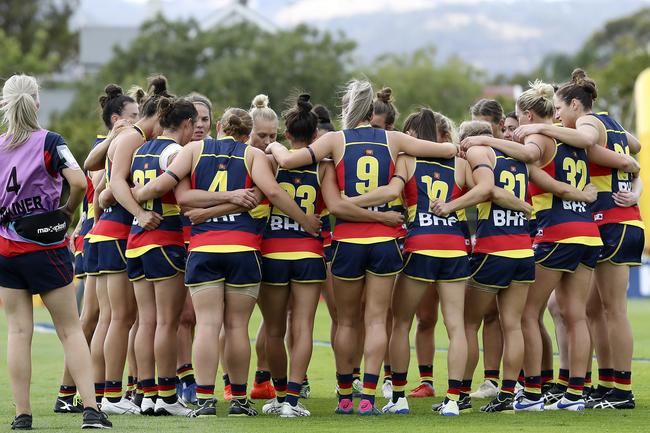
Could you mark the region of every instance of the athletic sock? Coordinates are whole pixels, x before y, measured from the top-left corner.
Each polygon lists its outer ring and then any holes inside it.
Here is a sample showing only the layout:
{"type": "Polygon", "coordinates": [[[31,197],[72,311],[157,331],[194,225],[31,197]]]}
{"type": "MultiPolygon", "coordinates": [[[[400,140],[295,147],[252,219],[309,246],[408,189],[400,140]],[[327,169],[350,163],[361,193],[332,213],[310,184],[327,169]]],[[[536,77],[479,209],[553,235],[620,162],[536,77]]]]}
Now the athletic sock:
{"type": "Polygon", "coordinates": [[[471,391],[472,383],[472,379],[465,379],[461,381],[460,391],[464,393],[468,393],[471,391]]]}
{"type": "Polygon", "coordinates": [[[182,383],[187,387],[196,383],[194,375],[194,371],[193,367],[191,363],[187,364],[181,365],[181,367],[177,369],[177,376],[182,383]]]}
{"type": "Polygon", "coordinates": [[[196,393],[199,404],[203,404],[208,400],[214,399],[214,393],[215,385],[203,385],[197,384],[196,393]]]}
{"type": "Polygon", "coordinates": [[[352,400],[353,396],[352,397],[352,392],[353,374],[344,374],[336,373],[338,388],[339,388],[338,393],[339,401],[344,399],[348,399],[352,400]]]}
{"type": "Polygon", "coordinates": [[[385,364],[384,367],[384,377],[383,381],[385,382],[388,381],[392,381],[392,375],[391,366],[385,364]]]}
{"type": "Polygon", "coordinates": [[[569,370],[567,369],[562,369],[562,367],[559,371],[559,375],[556,384],[559,389],[563,391],[566,391],[569,381],[569,370]]]}
{"type": "Polygon", "coordinates": [[[357,379],[360,379],[361,373],[361,368],[359,367],[355,367],[353,370],[352,374],[353,378],[353,381],[357,379]]]}
{"type": "Polygon", "coordinates": [[[433,365],[429,364],[427,365],[418,365],[419,372],[420,376],[420,382],[423,383],[427,383],[432,386],[433,386],[433,365]]]}
{"type": "Polygon", "coordinates": [[[517,381],[515,380],[507,380],[503,379],[502,382],[500,390],[498,397],[500,400],[504,400],[506,398],[512,398],[514,395],[514,391],[517,381]]]}
{"type": "Polygon", "coordinates": [[[271,380],[271,375],[270,371],[259,370],[255,372],[255,384],[263,384],[261,383],[267,382],[271,380]]]}
{"type": "Polygon", "coordinates": [[[242,384],[239,384],[231,383],[232,394],[233,396],[233,400],[237,400],[241,402],[246,401],[247,399],[247,385],[246,383],[242,384]]]}
{"type": "Polygon", "coordinates": [[[134,393],[136,389],[136,383],[137,383],[136,379],[132,376],[128,376],[127,381],[127,393],[134,393]]]}
{"type": "Polygon", "coordinates": [[[552,382],[554,377],[554,373],[552,369],[548,370],[542,370],[541,373],[541,384],[543,385],[549,382],[552,382]]]}
{"type": "Polygon", "coordinates": [[[275,389],[277,401],[280,403],[284,402],[287,394],[287,390],[288,386],[287,381],[287,376],[282,378],[272,378],[273,385],[275,389]]]}
{"type": "Polygon", "coordinates": [[[584,385],[585,377],[570,377],[567,389],[564,395],[568,400],[575,401],[579,400],[583,398],[584,385]]]}
{"type": "Polygon", "coordinates": [[[101,405],[102,399],[104,396],[105,383],[101,382],[103,383],[95,383],[94,385],[95,391],[95,395],[96,403],[101,405]]]}
{"type": "Polygon", "coordinates": [[[379,376],[374,374],[364,373],[363,380],[363,387],[362,398],[370,401],[374,405],[375,401],[375,397],[376,389],[379,377],[379,376]]]}
{"type": "Polygon", "coordinates": [[[71,397],[75,395],[77,391],[77,389],[75,385],[64,385],[62,384],[59,389],[58,396],[60,398],[66,398],[71,397]]]}
{"type": "Polygon", "coordinates": [[[136,385],[136,389],[135,392],[137,394],[135,395],[140,394],[143,396],[144,396],[144,392],[142,384],[142,381],[137,381],[136,385]]]}
{"type": "Polygon", "coordinates": [[[525,379],[524,397],[529,400],[536,401],[542,398],[541,391],[541,380],[540,376],[527,376],[525,379]]]}
{"type": "Polygon", "coordinates": [[[598,389],[604,391],[603,394],[613,388],[615,379],[614,376],[614,369],[610,368],[599,368],[598,371],[599,378],[599,382],[598,389]]]}
{"type": "Polygon", "coordinates": [[[405,397],[405,389],[407,382],[407,373],[405,372],[402,373],[394,372],[392,376],[392,402],[396,403],[399,398],[405,397]]]}
{"type": "Polygon", "coordinates": [[[223,379],[224,387],[230,386],[231,385],[230,381],[229,376],[228,374],[223,374],[222,379],[223,379]]]}
{"type": "Polygon", "coordinates": [[[489,381],[493,383],[494,386],[498,387],[499,383],[499,379],[500,371],[498,370],[484,370],[484,379],[489,381]]]}
{"type": "Polygon", "coordinates": [[[614,373],[615,384],[614,385],[614,395],[618,397],[625,398],[629,397],[631,393],[631,371],[619,371],[615,370],[614,373]]]}
{"type": "Polygon", "coordinates": [[[285,402],[289,403],[292,406],[297,406],[300,394],[300,390],[302,386],[302,384],[294,382],[288,382],[287,386],[285,402]]]}
{"type": "Polygon", "coordinates": [[[588,371],[585,376],[584,390],[586,394],[592,390],[592,372],[590,371],[588,371]]]}
{"type": "Polygon", "coordinates": [[[458,401],[460,396],[460,389],[462,385],[462,381],[449,379],[448,382],[448,388],[446,396],[446,400],[449,400],[458,401]]]}
{"type": "Polygon", "coordinates": [[[177,395],[176,386],[176,376],[172,377],[158,377],[158,396],[163,399],[164,402],[168,404],[172,404],[176,403],[178,399],[177,395]]]}
{"type": "Polygon", "coordinates": [[[105,384],[104,395],[107,400],[112,403],[116,403],[120,401],[122,397],[122,381],[106,381],[105,384]]]}
{"type": "Polygon", "coordinates": [[[140,382],[143,395],[144,398],[149,398],[155,401],[158,395],[158,388],[156,384],[155,379],[151,378],[152,379],[145,379],[140,382]]]}

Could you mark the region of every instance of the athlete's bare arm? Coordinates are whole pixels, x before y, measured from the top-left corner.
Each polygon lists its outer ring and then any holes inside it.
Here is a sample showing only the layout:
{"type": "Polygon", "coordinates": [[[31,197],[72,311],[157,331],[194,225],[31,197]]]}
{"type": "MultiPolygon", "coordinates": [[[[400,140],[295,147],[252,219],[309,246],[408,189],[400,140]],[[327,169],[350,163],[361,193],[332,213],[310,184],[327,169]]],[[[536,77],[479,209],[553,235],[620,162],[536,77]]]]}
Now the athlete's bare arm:
{"type": "Polygon", "coordinates": [[[597,190],[595,186],[591,184],[587,184],[583,190],[578,189],[567,183],[558,181],[551,176],[539,167],[531,166],[529,172],[529,178],[536,186],[545,191],[550,192],[554,195],[564,200],[573,201],[580,201],[590,203],[594,202],[597,197],[597,190]]]}
{"type": "Polygon", "coordinates": [[[382,186],[375,189],[364,194],[353,197],[344,197],[344,200],[348,200],[358,206],[363,207],[382,205],[390,202],[398,198],[402,193],[406,183],[413,175],[415,164],[415,158],[406,154],[402,154],[397,158],[394,175],[388,185],[382,186]]]}
{"type": "Polygon", "coordinates": [[[332,214],[347,221],[354,222],[376,222],[391,226],[397,226],[403,223],[403,215],[395,211],[381,212],[371,211],[360,207],[342,198],[336,181],[335,172],[331,163],[325,168],[321,182],[321,191],[328,210],[332,214]]]}
{"type": "Polygon", "coordinates": [[[457,210],[466,208],[485,201],[490,198],[492,189],[494,186],[494,175],[493,171],[494,163],[494,152],[489,148],[481,146],[476,146],[467,150],[466,154],[466,158],[472,171],[472,177],[475,185],[465,194],[447,203],[439,199],[434,200],[431,205],[431,210],[434,214],[445,217],[457,210]]]}

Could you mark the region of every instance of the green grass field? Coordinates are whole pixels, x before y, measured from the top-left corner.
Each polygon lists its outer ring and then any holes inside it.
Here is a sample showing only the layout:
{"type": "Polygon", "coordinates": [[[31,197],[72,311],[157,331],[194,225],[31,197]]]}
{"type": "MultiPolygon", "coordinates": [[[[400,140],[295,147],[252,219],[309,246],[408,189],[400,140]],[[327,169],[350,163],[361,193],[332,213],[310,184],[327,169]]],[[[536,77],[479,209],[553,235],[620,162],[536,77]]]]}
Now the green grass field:
{"type": "MultiPolygon", "coordinates": [[[[219,401],[217,418],[190,419],[113,416],[114,431],[171,432],[295,432],[319,432],[347,430],[353,432],[401,431],[406,432],[432,431],[441,432],[484,432],[488,431],[509,432],[571,431],[650,432],[650,318],[650,301],[630,301],[630,312],[635,338],[635,361],[633,365],[633,381],[638,409],[631,411],[610,411],[577,413],[485,414],[478,412],[478,408],[485,401],[474,401],[474,412],[451,419],[432,413],[430,407],[432,403],[441,401],[442,397],[423,399],[410,399],[412,414],[407,416],[386,415],[370,419],[356,416],[336,416],[332,413],[336,403],[334,391],[335,387],[334,361],[331,349],[323,344],[315,346],[309,373],[313,397],[303,403],[312,411],[312,417],[301,419],[282,419],[270,416],[243,419],[226,417],[227,405],[219,401]]],[[[62,349],[56,335],[48,333],[36,333],[33,342],[33,362],[32,399],[35,429],[46,431],[61,432],[76,430],[80,425],[81,415],[61,415],[53,413],[52,408],[59,384],[63,362],[62,349]]],[[[0,315],[0,372],[0,389],[5,390],[0,405],[0,431],[7,431],[14,414],[6,368],[6,317],[0,315]]],[[[441,397],[446,389],[446,352],[437,352],[435,360],[435,385],[441,397]]],[[[321,303],[317,316],[315,340],[329,341],[329,319],[325,306],[321,303]]],[[[435,332],[439,349],[447,348],[447,335],[440,323],[435,332]]],[[[419,382],[414,352],[409,377],[409,390],[419,382]]],[[[36,322],[49,322],[49,316],[43,308],[36,308],[36,322]]],[[[257,328],[260,316],[257,310],[249,328],[253,337],[257,328]]],[[[480,382],[481,371],[477,370],[474,383],[480,382]]],[[[382,407],[385,399],[377,397],[377,406],[382,407]]],[[[262,402],[257,402],[256,406],[260,411],[262,402]]]]}

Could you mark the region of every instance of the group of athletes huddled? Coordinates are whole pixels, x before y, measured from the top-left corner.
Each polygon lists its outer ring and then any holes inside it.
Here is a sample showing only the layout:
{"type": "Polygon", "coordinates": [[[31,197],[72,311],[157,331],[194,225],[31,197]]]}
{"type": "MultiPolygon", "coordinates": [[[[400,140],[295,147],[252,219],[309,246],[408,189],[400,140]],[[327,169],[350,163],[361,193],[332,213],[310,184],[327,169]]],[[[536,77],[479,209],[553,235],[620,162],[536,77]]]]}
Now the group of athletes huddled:
{"type": "Polygon", "coordinates": [[[63,344],[66,365],[54,412],[83,414],[83,428],[110,428],[106,414],[168,415],[192,417],[216,415],[215,381],[220,360],[229,416],[258,416],[248,397],[250,353],[249,319],[257,303],[264,319],[256,338],[257,365],[251,398],[267,400],[260,411],[282,417],[311,416],[303,401],[311,395],[307,372],[312,354],[314,318],[321,295],[331,316],[331,338],[336,364],[336,414],[408,414],[407,378],[410,360],[409,330],[417,317],[416,348],[420,380],[408,397],[433,397],[433,331],[440,306],[448,336],[448,390],[432,411],[452,417],[472,407],[471,398],[491,398],[481,412],[605,409],[631,409],[636,405],[631,390],[632,336],[625,305],[629,268],[640,264],[645,237],[637,203],[641,188],[635,154],[640,151],[640,142],[606,113],[593,111],[597,85],[579,68],[565,84],[555,86],[536,81],[516,100],[515,111],[506,115],[498,101],[482,99],[470,108],[472,119],[456,127],[448,117],[424,107],[408,115],[400,132],[394,130],[398,116],[389,87],[376,93],[365,79],[348,82],[341,100],[341,131],[336,131],[325,106],[312,106],[308,93],[294,96],[280,120],[264,95],[255,96],[250,110],[227,108],[215,125],[211,101],[197,92],[181,98],[170,94],[164,76],[151,77],[147,91],[108,85],[99,102],[107,135],[97,136],[81,170],[61,136],[37,125],[38,85],[33,77],[15,74],[4,83],[1,106],[7,131],[0,138],[0,288],[8,322],[8,367],[17,411],[12,429],[32,428],[29,388],[31,376],[32,294],[40,294],[63,344]],[[553,317],[560,354],[559,376],[553,372],[553,344],[542,319],[547,305],[553,317]],[[479,356],[478,333],[483,323],[484,382],[470,395],[479,356]],[[83,307],[80,320],[74,302],[73,274],[84,283],[83,307]],[[81,203],[81,218],[71,237],[63,231],[81,203]],[[374,402],[382,365],[384,407],[374,402]],[[598,362],[598,387],[591,383],[593,350],[598,362]],[[66,202],[61,206],[63,179],[70,186],[66,202]],[[275,141],[281,128],[288,147],[275,141]],[[128,384],[121,383],[128,358],[128,384]]]}

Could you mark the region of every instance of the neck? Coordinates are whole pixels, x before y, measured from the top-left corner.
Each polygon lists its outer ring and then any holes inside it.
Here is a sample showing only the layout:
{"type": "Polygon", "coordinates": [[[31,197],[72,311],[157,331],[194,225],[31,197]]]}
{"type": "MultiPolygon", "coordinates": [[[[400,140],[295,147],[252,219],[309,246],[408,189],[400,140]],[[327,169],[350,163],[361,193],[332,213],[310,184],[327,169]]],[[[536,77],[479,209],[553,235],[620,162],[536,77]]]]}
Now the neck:
{"type": "Polygon", "coordinates": [[[292,150],[293,149],[299,149],[307,147],[312,142],[300,141],[295,140],[290,142],[292,150]]]}
{"type": "Polygon", "coordinates": [[[143,132],[146,136],[147,139],[151,139],[153,134],[155,123],[156,122],[155,118],[143,118],[136,122],[135,125],[139,127],[143,132]]]}
{"type": "Polygon", "coordinates": [[[161,135],[172,139],[176,142],[180,144],[181,135],[182,135],[180,130],[173,131],[169,129],[164,129],[161,135]]]}

